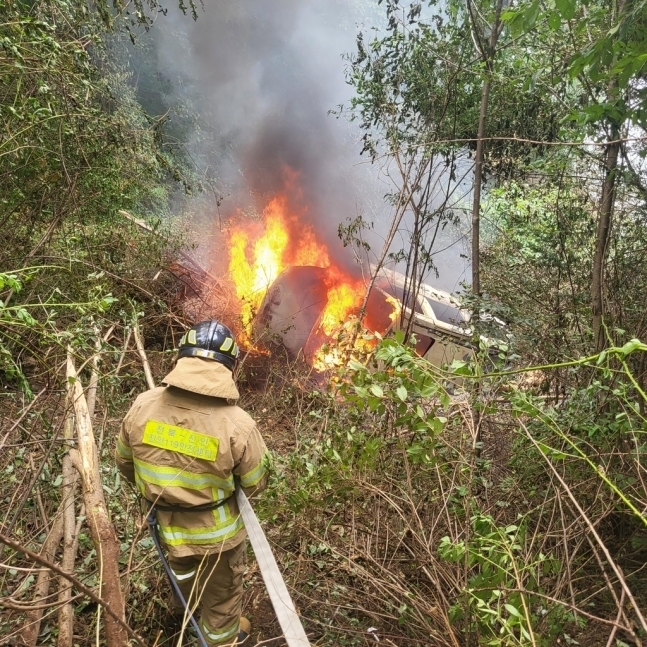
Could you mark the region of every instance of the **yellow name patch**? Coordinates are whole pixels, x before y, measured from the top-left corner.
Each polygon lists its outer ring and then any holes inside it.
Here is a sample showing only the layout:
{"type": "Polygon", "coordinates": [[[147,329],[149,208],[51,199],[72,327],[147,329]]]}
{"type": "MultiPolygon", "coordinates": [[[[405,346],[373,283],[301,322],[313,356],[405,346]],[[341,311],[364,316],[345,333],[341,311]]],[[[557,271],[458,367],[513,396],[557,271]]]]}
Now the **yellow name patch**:
{"type": "Polygon", "coordinates": [[[144,444],[176,452],[197,458],[212,461],[216,460],[219,444],[219,439],[187,429],[170,425],[158,421],[150,420],[146,423],[143,439],[144,444]]]}

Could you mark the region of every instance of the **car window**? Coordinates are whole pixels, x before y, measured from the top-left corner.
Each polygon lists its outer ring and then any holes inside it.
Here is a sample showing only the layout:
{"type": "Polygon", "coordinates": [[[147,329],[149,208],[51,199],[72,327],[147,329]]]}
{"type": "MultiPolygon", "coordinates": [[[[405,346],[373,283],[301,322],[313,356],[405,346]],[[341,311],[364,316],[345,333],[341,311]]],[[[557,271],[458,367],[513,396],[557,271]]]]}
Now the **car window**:
{"type": "Polygon", "coordinates": [[[462,312],[457,308],[451,305],[445,304],[432,299],[427,299],[434,311],[436,318],[441,321],[448,324],[459,326],[466,321],[466,318],[462,312]]]}
{"type": "MultiPolygon", "coordinates": [[[[393,285],[386,281],[384,281],[377,284],[386,292],[400,301],[400,303],[404,304],[404,290],[402,287],[393,285]]],[[[413,300],[410,290],[407,295],[408,297],[406,306],[411,310],[411,305],[415,303],[415,313],[424,314],[422,307],[418,300],[413,300]]]]}

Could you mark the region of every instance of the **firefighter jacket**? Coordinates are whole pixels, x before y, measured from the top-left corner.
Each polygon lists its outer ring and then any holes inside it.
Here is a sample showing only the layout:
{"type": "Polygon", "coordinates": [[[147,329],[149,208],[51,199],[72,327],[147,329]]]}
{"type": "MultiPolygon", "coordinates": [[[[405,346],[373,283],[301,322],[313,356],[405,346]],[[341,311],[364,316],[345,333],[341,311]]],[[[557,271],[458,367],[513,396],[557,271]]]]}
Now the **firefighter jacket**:
{"type": "Polygon", "coordinates": [[[190,357],[179,359],[175,368],[164,378],[163,385],[140,395],[124,419],[117,444],[116,459],[119,470],[147,500],[165,506],[186,508],[186,512],[158,510],[157,514],[161,536],[171,556],[177,557],[229,550],[243,541],[246,535],[234,494],[238,482],[248,495],[265,488],[267,477],[267,449],[253,419],[233,403],[239,396],[230,371],[222,365],[211,360],[190,357]],[[228,499],[224,505],[210,510],[191,510],[196,506],[205,506],[228,499]]]}

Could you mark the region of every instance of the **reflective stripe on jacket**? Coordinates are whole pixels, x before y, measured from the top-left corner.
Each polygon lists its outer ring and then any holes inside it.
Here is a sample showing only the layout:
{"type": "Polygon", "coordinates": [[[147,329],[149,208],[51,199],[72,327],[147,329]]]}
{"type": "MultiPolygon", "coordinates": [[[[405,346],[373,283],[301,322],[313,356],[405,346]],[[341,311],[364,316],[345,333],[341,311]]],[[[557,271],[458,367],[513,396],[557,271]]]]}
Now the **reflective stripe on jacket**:
{"type": "Polygon", "coordinates": [[[232,495],[237,481],[248,494],[264,488],[267,477],[267,448],[252,418],[237,406],[216,395],[218,383],[224,384],[221,392],[231,396],[233,383],[229,370],[213,361],[196,358],[182,358],[178,363],[184,370],[174,383],[185,381],[187,387],[198,389],[203,385],[208,386],[209,396],[174,386],[162,386],[140,395],[125,418],[116,448],[116,460],[121,473],[138,487],[140,494],[150,501],[187,507],[187,512],[173,512],[158,510],[160,533],[171,554],[179,557],[233,548],[245,538],[244,526],[234,496],[221,506],[211,510],[193,511],[191,507],[223,501],[232,495]],[[209,458],[198,458],[196,449],[201,444],[209,449],[209,458]],[[202,362],[192,374],[190,368],[202,362]]]}

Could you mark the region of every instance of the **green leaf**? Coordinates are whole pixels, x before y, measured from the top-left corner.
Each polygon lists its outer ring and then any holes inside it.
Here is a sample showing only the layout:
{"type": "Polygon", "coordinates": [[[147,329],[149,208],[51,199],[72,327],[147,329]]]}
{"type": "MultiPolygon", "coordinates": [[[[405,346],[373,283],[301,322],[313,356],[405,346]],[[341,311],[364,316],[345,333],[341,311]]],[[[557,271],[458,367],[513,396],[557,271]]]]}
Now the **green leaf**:
{"type": "Polygon", "coordinates": [[[539,0],[535,0],[525,12],[523,20],[523,25],[525,30],[529,30],[533,28],[537,20],[539,13],[539,0]]]}
{"type": "Polygon", "coordinates": [[[439,434],[442,430],[443,426],[447,419],[439,417],[435,417],[430,421],[430,426],[434,433],[439,434]]]}
{"type": "Polygon", "coordinates": [[[574,17],[575,13],[575,6],[576,8],[575,0],[555,0],[555,4],[562,17],[566,20],[570,20],[574,17]]]}
{"type": "Polygon", "coordinates": [[[454,360],[449,368],[451,372],[457,375],[472,375],[472,370],[470,366],[466,362],[458,360],[454,360]]]}
{"type": "Polygon", "coordinates": [[[349,363],[349,367],[353,370],[358,371],[362,371],[367,370],[365,366],[359,362],[355,360],[351,360],[349,363]]]}
{"type": "Polygon", "coordinates": [[[34,326],[36,323],[36,321],[25,308],[19,308],[16,314],[16,318],[24,323],[29,326],[34,326]]]}
{"type": "Polygon", "coordinates": [[[354,389],[357,395],[363,398],[368,398],[368,391],[365,387],[355,386],[354,389]]]}
{"type": "Polygon", "coordinates": [[[507,603],[504,605],[506,609],[510,614],[511,615],[522,619],[522,615],[520,611],[510,604],[507,603]]]}
{"type": "Polygon", "coordinates": [[[370,388],[371,392],[376,396],[380,398],[384,397],[384,393],[382,388],[377,384],[373,384],[370,388]]]}
{"type": "Polygon", "coordinates": [[[407,398],[408,393],[406,388],[403,386],[399,386],[401,387],[398,387],[396,392],[398,397],[404,402],[407,398]]]}
{"type": "Polygon", "coordinates": [[[519,12],[510,23],[510,31],[513,38],[516,38],[522,34],[524,30],[524,23],[525,13],[519,12]]]}
{"type": "Polygon", "coordinates": [[[510,10],[502,12],[501,17],[501,21],[505,23],[511,22],[511,21],[515,19],[518,14],[518,11],[513,10],[510,10]]]}
{"type": "Polygon", "coordinates": [[[563,460],[569,456],[568,454],[564,453],[553,448],[539,441],[537,443],[542,453],[556,460],[563,460]]]}
{"type": "Polygon", "coordinates": [[[98,308],[100,312],[105,312],[110,309],[112,304],[118,301],[118,299],[109,294],[99,301],[98,308]]]}
{"type": "Polygon", "coordinates": [[[551,29],[557,31],[561,26],[561,18],[559,14],[555,12],[551,14],[548,18],[548,24],[551,29]]]}
{"type": "Polygon", "coordinates": [[[634,338],[625,344],[619,351],[623,356],[626,356],[643,346],[642,342],[638,339],[634,338]]]}

